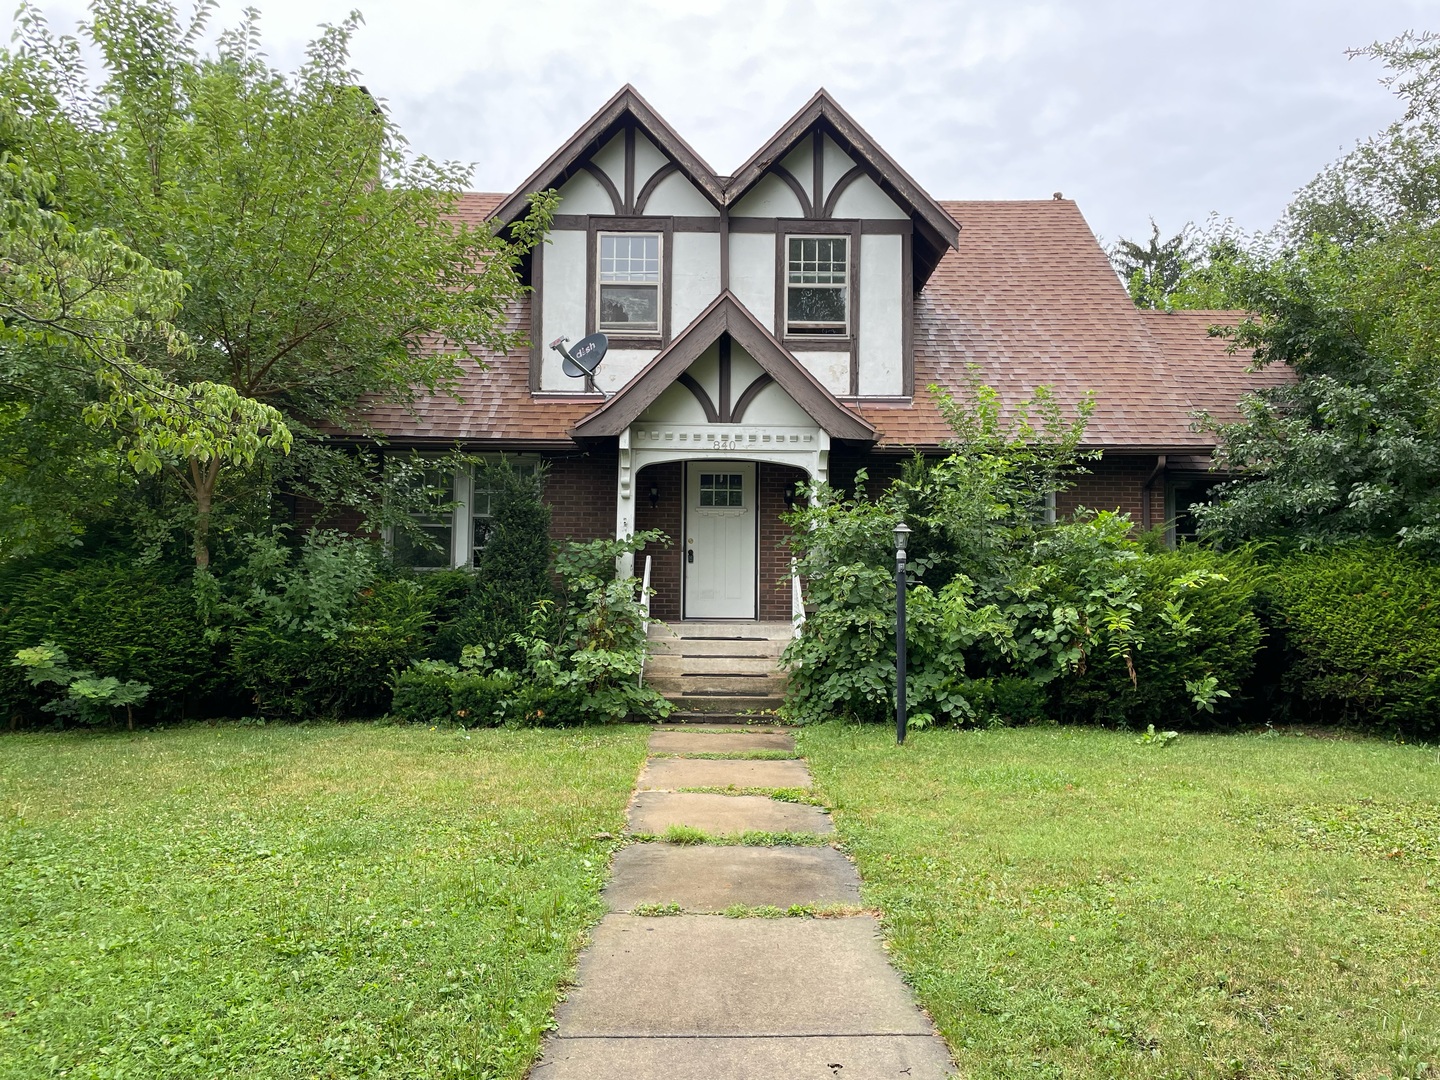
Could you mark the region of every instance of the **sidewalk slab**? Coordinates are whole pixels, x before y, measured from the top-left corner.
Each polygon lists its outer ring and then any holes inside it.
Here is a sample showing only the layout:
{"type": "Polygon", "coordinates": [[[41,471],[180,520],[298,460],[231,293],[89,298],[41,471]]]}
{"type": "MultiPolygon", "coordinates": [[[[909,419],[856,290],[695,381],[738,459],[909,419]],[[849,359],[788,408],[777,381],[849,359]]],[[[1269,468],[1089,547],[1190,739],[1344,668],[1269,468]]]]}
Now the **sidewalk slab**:
{"type": "Polygon", "coordinates": [[[530,1074],[531,1080],[753,1080],[757,1078],[795,1080],[942,1080],[954,1072],[945,1044],[935,1035],[803,1038],[656,1039],[550,1038],[541,1061],[530,1074]]]}
{"type": "Polygon", "coordinates": [[[667,844],[636,844],[618,851],[604,897],[613,911],[628,911],[642,904],[678,903],[687,912],[720,912],[732,905],[788,907],[796,905],[860,905],[859,880],[856,870],[841,853],[830,847],[690,847],[667,844]]]}
{"type": "Polygon", "coordinates": [[[796,749],[793,735],[779,732],[734,732],[666,731],[653,732],[649,739],[648,748],[651,753],[733,753],[765,750],[770,751],[792,751],[796,749]]]}
{"type": "Polygon", "coordinates": [[[930,1035],[933,1030],[881,949],[877,921],[865,915],[840,919],[732,919],[708,914],[650,918],[614,914],[603,917],[580,961],[576,987],[557,1012],[558,1030],[567,1037],[586,1036],[625,1037],[930,1035]]]}
{"type": "Polygon", "coordinates": [[[829,834],[834,828],[830,816],[818,807],[803,804],[782,802],[761,796],[732,796],[716,794],[649,791],[638,793],[631,806],[627,828],[632,832],[658,835],[675,825],[689,826],[715,836],[726,836],[748,831],[829,834]]]}
{"type": "Polygon", "coordinates": [[[648,761],[640,776],[637,786],[639,790],[675,790],[685,788],[723,787],[760,788],[807,788],[811,786],[811,777],[805,763],[799,760],[759,760],[652,759],[648,761]]]}

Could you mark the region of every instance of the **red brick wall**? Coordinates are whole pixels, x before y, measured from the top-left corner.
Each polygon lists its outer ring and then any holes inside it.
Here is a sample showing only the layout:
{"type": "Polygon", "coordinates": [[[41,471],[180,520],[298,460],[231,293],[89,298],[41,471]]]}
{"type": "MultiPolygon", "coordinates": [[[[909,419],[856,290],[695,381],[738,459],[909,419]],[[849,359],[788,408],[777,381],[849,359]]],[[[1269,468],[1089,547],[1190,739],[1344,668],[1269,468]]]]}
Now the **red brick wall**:
{"type": "Polygon", "coordinates": [[[656,618],[667,621],[678,621],[681,616],[681,571],[684,552],[683,519],[683,462],[672,462],[648,466],[638,473],[635,481],[636,531],[660,528],[672,541],[668,547],[656,544],[648,545],[636,557],[636,576],[642,576],[646,554],[652,557],[651,586],[656,591],[651,601],[651,611],[656,618]],[[649,494],[652,481],[659,490],[659,505],[652,509],[649,494]]]}
{"type": "Polygon", "coordinates": [[[560,456],[550,459],[543,497],[551,509],[551,539],[560,542],[568,540],[586,541],[615,535],[618,470],[618,450],[610,449],[572,455],[560,456]]]}
{"type": "Polygon", "coordinates": [[[759,617],[762,621],[787,621],[791,618],[790,552],[786,542],[791,530],[779,518],[787,509],[784,500],[785,491],[793,483],[807,479],[803,470],[759,461],[757,468],[758,539],[759,617]]]}
{"type": "Polygon", "coordinates": [[[882,455],[846,448],[836,448],[831,451],[829,463],[830,481],[833,486],[848,492],[852,489],[856,474],[862,467],[867,473],[866,490],[872,497],[887,487],[889,482],[899,477],[904,463],[911,457],[907,454],[897,455],[890,454],[882,455]]]}
{"type": "MultiPolygon", "coordinates": [[[[1057,514],[1062,517],[1072,514],[1079,507],[1128,513],[1137,527],[1142,525],[1142,488],[1155,466],[1155,457],[1114,457],[1107,455],[1099,461],[1089,464],[1090,475],[1080,477],[1069,490],[1059,493],[1056,500],[1057,514]]],[[[1163,484],[1157,484],[1151,496],[1153,519],[1158,522],[1163,516],[1163,484]]]]}

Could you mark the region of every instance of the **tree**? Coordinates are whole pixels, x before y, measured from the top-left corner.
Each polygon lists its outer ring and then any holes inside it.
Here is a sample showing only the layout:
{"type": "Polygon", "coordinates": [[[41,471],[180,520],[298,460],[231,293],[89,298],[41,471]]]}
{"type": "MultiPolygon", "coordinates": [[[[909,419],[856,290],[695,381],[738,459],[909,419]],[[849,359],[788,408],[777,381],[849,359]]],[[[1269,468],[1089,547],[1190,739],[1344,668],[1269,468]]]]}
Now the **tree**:
{"type": "Polygon", "coordinates": [[[1151,218],[1152,236],[1146,245],[1122,237],[1108,255],[1137,307],[1153,309],[1222,309],[1235,307],[1237,296],[1236,279],[1244,274],[1254,244],[1238,233],[1232,222],[1212,215],[1202,227],[1189,222],[1169,240],[1161,241],[1159,228],[1151,218]]]}
{"type": "MultiPolygon", "coordinates": [[[[150,348],[140,358],[173,382],[228,387],[236,396],[275,408],[298,437],[307,463],[288,477],[301,490],[305,475],[337,475],[337,466],[315,467],[319,430],[351,422],[355,406],[369,396],[399,401],[454,385],[461,361],[515,344],[519,334],[506,325],[506,308],[522,291],[514,271],[519,259],[542,236],[554,200],[537,196],[533,213],[505,236],[452,215],[469,169],[413,156],[384,110],[348,67],[348,49],[359,15],[323,29],[293,76],[271,69],[261,53],[257,17],[252,10],[206,54],[199,44],[215,5],[207,0],[185,21],[168,0],[96,0],[81,31],[103,66],[93,88],[80,43],[53,35],[33,5],[19,10],[19,48],[0,57],[0,93],[16,104],[19,142],[33,164],[53,174],[58,199],[78,222],[107,229],[159,269],[180,275],[187,287],[173,323],[191,344],[186,351],[150,348]]],[[[206,541],[224,473],[192,457],[169,472],[189,496],[198,563],[208,559],[206,541]]],[[[131,451],[145,457],[150,445],[138,440],[131,451]]],[[[265,474],[285,477],[283,461],[265,474]]]]}
{"type": "MultiPolygon", "coordinates": [[[[103,229],[78,230],[54,206],[51,181],[8,153],[0,153],[0,398],[0,446],[13,446],[17,431],[29,434],[21,443],[29,449],[75,439],[75,423],[81,416],[92,429],[112,429],[129,464],[141,473],[152,473],[179,459],[217,475],[225,465],[248,467],[262,448],[288,449],[290,436],[275,410],[237,394],[231,387],[199,382],[180,387],[131,356],[137,348],[181,354],[189,347],[171,321],[181,298],[179,275],[155,267],[103,229]]],[[[36,513],[35,494],[55,495],[55,487],[33,480],[30,466],[8,462],[3,477],[10,494],[25,490],[31,498],[8,502],[9,514],[28,526],[6,545],[12,554],[42,536],[58,522],[54,507],[36,513]]]]}
{"type": "Polygon", "coordinates": [[[1278,534],[1312,542],[1375,536],[1422,547],[1440,548],[1440,96],[1440,37],[1407,35],[1356,52],[1383,61],[1393,72],[1387,81],[1407,103],[1406,116],[1326,169],[1300,192],[1275,233],[1280,250],[1267,264],[1254,259],[1241,284],[1241,305],[1255,314],[1231,331],[1236,349],[1251,352],[1257,364],[1287,364],[1298,376],[1297,383],[1246,400],[1243,422],[1221,427],[1217,463],[1240,477],[1222,488],[1219,505],[1201,509],[1202,528],[1225,539],[1278,534]]]}

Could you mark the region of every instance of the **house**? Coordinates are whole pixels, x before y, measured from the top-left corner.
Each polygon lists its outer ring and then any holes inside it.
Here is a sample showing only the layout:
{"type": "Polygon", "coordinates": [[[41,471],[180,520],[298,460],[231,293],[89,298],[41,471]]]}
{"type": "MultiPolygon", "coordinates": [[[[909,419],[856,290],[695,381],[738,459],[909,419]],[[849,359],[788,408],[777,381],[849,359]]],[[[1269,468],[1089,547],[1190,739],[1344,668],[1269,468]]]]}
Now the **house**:
{"type": "MultiPolygon", "coordinates": [[[[458,400],[436,396],[411,409],[376,405],[362,419],[401,449],[462,447],[548,463],[546,490],[556,538],[586,539],[659,527],[675,542],[651,553],[654,614],[663,619],[789,619],[792,605],[782,515],[802,480],[848,485],[862,467],[873,477],[891,476],[914,451],[938,451],[949,434],[927,387],[961,385],[970,364],[1010,402],[1047,383],[1068,403],[1093,390],[1099,402],[1087,436],[1104,458],[1057,506],[1123,510],[1144,527],[1174,519],[1207,483],[1213,436],[1192,429],[1196,411],[1230,412],[1243,393],[1283,375],[1251,372],[1206,330],[1225,313],[1136,311],[1073,201],[941,202],[930,196],[823,89],[731,176],[720,176],[627,85],[510,195],[468,194],[459,213],[505,226],[526,213],[529,192],[555,188],[561,197],[549,240],[522,268],[531,295],[510,314],[528,331],[529,350],[488,357],[488,370],[467,373],[458,400]],[[549,342],[598,332],[608,335],[609,352],[592,377],[570,378],[549,342]]],[[[484,526],[484,493],[457,476],[455,512],[429,524],[452,564],[465,565],[484,526]]]]}

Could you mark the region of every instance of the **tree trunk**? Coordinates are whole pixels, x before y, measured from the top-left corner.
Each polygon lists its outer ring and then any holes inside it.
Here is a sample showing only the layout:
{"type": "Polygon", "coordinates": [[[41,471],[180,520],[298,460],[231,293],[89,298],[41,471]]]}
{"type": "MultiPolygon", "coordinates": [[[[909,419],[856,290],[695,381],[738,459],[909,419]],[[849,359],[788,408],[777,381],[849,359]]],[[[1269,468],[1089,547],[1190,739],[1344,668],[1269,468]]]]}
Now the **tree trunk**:
{"type": "Polygon", "coordinates": [[[196,505],[196,519],[194,533],[194,555],[197,568],[208,568],[210,561],[210,553],[208,545],[208,535],[210,530],[215,488],[219,470],[219,458],[204,465],[196,459],[190,458],[191,489],[196,505]]]}

